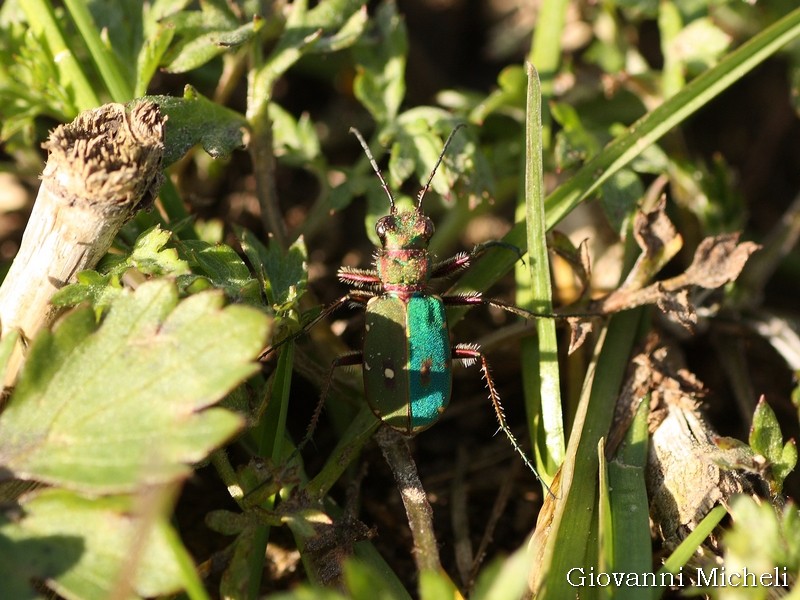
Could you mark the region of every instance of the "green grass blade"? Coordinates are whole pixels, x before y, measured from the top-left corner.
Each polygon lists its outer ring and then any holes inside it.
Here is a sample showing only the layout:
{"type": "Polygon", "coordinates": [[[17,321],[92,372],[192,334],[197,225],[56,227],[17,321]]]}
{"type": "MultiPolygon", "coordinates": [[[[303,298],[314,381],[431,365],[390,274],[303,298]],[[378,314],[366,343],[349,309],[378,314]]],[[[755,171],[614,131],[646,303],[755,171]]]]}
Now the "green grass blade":
{"type": "MultiPolygon", "coordinates": [[[[598,464],[597,444],[609,429],[615,403],[637,332],[641,311],[634,310],[614,316],[600,335],[595,356],[589,368],[568,444],[565,461],[561,469],[561,482],[551,523],[539,567],[540,594],[536,597],[549,600],[574,597],[578,590],[570,585],[566,575],[572,568],[595,566],[597,545],[586,532],[597,531],[598,464]]],[[[595,588],[580,589],[581,598],[595,598],[595,588]]]]}
{"type": "MultiPolygon", "coordinates": [[[[676,575],[680,574],[682,569],[694,555],[697,549],[726,515],[728,510],[720,505],[713,508],[673,552],[656,575],[656,580],[665,583],[669,581],[668,574],[676,575]]],[[[652,590],[651,596],[653,600],[660,598],[667,586],[661,586],[652,590]]]]}
{"type": "MultiPolygon", "coordinates": [[[[649,397],[639,405],[633,422],[617,455],[608,465],[608,482],[610,498],[611,520],[613,529],[612,556],[611,571],[640,575],[652,573],[652,564],[648,501],[645,483],[645,470],[647,462],[649,397]]],[[[638,600],[641,596],[640,587],[624,585],[616,588],[614,598],[621,600],[638,600]]]]}
{"type": "Polygon", "coordinates": [[[44,37],[51,52],[65,86],[72,89],[76,105],[75,112],[98,106],[101,102],[84,73],[78,61],[65,40],[57,21],[51,4],[46,0],[30,0],[21,4],[21,8],[25,11],[26,19],[35,33],[44,37]]]}
{"type": "MultiPolygon", "coordinates": [[[[536,319],[537,338],[524,340],[524,346],[532,346],[528,352],[524,352],[526,384],[538,379],[538,390],[533,385],[525,385],[526,407],[529,421],[535,425],[531,429],[534,445],[541,457],[539,464],[545,481],[549,482],[563,459],[565,446],[555,323],[552,319],[536,319]]],[[[544,202],[541,125],[541,91],[538,75],[533,65],[528,65],[528,96],[526,110],[525,215],[527,230],[528,264],[531,295],[526,307],[536,312],[551,313],[552,309],[549,260],[546,242],[544,202]]]]}
{"type": "Polygon", "coordinates": [[[550,0],[541,4],[528,61],[538,69],[541,86],[541,95],[545,100],[545,104],[542,108],[542,146],[549,149],[551,137],[550,117],[546,102],[553,96],[555,79],[562,56],[562,46],[561,41],[566,20],[567,9],[569,4],[568,0],[550,0]]]}
{"type": "MultiPolygon", "coordinates": [[[[671,129],[679,124],[792,40],[800,36],[800,9],[796,9],[755,36],[723,59],[714,67],[706,71],[661,105],[630,126],[627,131],[614,140],[600,153],[578,170],[573,177],[557,188],[546,199],[546,226],[548,230],[554,226],[578,204],[596,192],[603,183],[671,129]]],[[[495,250],[488,253],[486,257],[461,278],[454,291],[484,290],[510,270],[515,262],[515,257],[507,252],[495,250]]],[[[525,224],[520,222],[505,236],[504,241],[525,250],[525,224]]],[[[464,312],[452,311],[453,320],[464,312]]]]}
{"type": "Polygon", "coordinates": [[[133,89],[131,83],[126,80],[116,61],[113,51],[104,44],[86,3],[82,0],[65,0],[65,5],[78,29],[101,76],[114,101],[121,103],[125,103],[133,98],[133,89]]]}

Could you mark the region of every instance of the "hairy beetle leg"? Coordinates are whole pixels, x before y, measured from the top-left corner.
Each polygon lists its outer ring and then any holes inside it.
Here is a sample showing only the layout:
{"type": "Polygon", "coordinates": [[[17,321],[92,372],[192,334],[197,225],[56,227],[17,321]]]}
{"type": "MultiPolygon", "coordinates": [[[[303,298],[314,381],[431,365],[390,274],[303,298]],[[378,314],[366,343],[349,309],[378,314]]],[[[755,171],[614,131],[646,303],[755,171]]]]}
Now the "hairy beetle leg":
{"type": "Polygon", "coordinates": [[[505,416],[495,384],[490,372],[488,361],[477,344],[457,344],[452,349],[452,359],[460,360],[467,366],[479,361],[481,366],[481,371],[499,424],[499,428],[507,437],[514,449],[522,459],[525,464],[552,496],[552,492],[547,484],[543,480],[509,428],[505,416]]]}
{"type": "Polygon", "coordinates": [[[268,356],[286,343],[295,340],[304,334],[322,320],[340,308],[348,302],[365,306],[368,300],[374,296],[373,292],[359,290],[357,291],[352,291],[339,298],[330,304],[308,323],[300,329],[276,343],[268,347],[259,355],[258,360],[262,361],[268,356]]]}
{"type": "Polygon", "coordinates": [[[338,357],[332,361],[322,387],[320,397],[304,436],[298,445],[295,453],[299,453],[307,444],[311,439],[317,426],[320,416],[331,387],[335,369],[339,367],[359,365],[363,363],[363,352],[359,351],[352,351],[338,357]]]}

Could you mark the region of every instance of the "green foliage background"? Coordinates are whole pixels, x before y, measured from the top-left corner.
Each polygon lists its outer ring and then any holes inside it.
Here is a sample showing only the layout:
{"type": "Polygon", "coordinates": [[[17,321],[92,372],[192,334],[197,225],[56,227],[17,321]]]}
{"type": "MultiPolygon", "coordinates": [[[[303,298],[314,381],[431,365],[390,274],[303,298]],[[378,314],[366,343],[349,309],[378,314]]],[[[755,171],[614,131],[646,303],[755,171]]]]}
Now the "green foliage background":
{"type": "MultiPolygon", "coordinates": [[[[496,290],[523,306],[549,313],[551,299],[545,233],[592,199],[600,220],[591,237],[621,238],[620,255],[634,256],[629,228],[636,209],[664,191],[687,250],[672,266],[680,272],[703,237],[736,230],[764,244],[766,259],[718,298],[732,321],[769,315],[787,330],[797,318],[794,196],[800,180],[797,115],[800,13],[791,0],[608,0],[603,3],[554,1],[507,11],[499,3],[403,4],[335,0],[282,2],[157,0],[150,2],[7,0],[0,9],[0,110],[3,170],[32,189],[44,161],[39,148],[49,129],[98,104],[150,97],[169,116],[165,156],[169,175],[156,210],[136,216],[119,235],[112,254],[53,300],[70,311],[55,329],[38,337],[0,417],[0,465],[17,479],[47,485],[11,501],[0,519],[0,578],[3,598],[36,598],[46,589],[67,598],[186,596],[249,598],[291,587],[290,597],[452,597],[457,588],[476,598],[517,598],[525,588],[532,561],[524,545],[544,493],[530,476],[485,478],[487,452],[457,459],[457,449],[488,447],[509,463],[506,440],[491,441],[495,423],[481,382],[457,375],[456,397],[445,421],[418,440],[416,453],[430,497],[443,497],[436,514],[445,572],[417,574],[391,550],[406,535],[401,506],[369,440],[379,423],[365,405],[357,372],[337,374],[315,448],[293,454],[331,359],[347,348],[327,324],[281,349],[264,370],[255,361],[265,347],[297,332],[343,291],[333,276],[338,265],[367,266],[376,222],[387,211],[385,194],[347,129],[364,130],[390,185],[406,207],[426,179],[454,125],[464,123],[435,178],[425,206],[438,227],[430,250],[441,258],[495,236],[529,254],[513,274],[516,253],[495,247],[453,287],[460,291],[496,290]],[[510,552],[476,573],[468,558],[450,558],[455,542],[443,522],[458,509],[460,469],[476,480],[468,514],[474,526],[492,519],[491,502],[509,493],[490,553],[510,552]],[[344,493],[361,450],[376,470],[361,486],[362,522],[380,522],[377,539],[360,530],[344,493]],[[264,556],[288,545],[298,551],[305,575],[264,571],[264,556]],[[525,60],[539,69],[542,124],[535,124],[525,60]],[[538,187],[530,183],[540,156],[545,176],[538,187]],[[338,591],[301,587],[334,582],[338,591]]],[[[451,316],[459,342],[480,339],[494,361],[515,430],[531,446],[544,479],[550,483],[563,463],[575,482],[561,488],[550,545],[541,550],[540,568],[556,573],[567,565],[624,569],[679,569],[704,538],[690,538],[672,554],[654,558],[645,512],[628,519],[630,505],[607,490],[623,484],[597,457],[636,336],[653,326],[645,310],[618,315],[605,328],[593,386],[580,391],[591,357],[588,351],[566,364],[552,321],[538,321],[535,336],[508,350],[515,329],[492,312],[472,326],[455,310],[451,316]],[[602,527],[616,528],[617,547],[602,527]]],[[[792,357],[782,336],[753,328],[726,347],[723,329],[710,318],[684,348],[711,389],[707,407],[725,433],[741,438],[771,466],[772,492],[796,498],[795,447],[784,439],[798,433],[792,357]],[[749,409],[726,421],[732,397],[749,396],[749,409]],[[778,350],[766,361],[744,345],[778,350]],[[752,397],[764,392],[775,410],[752,397]]],[[[800,569],[796,509],[791,502],[781,514],[739,499],[725,550],[734,563],[800,569]],[[763,530],[763,547],[748,554],[745,529],[763,530]]],[[[10,261],[22,221],[9,211],[2,218],[3,260],[10,261]]],[[[575,591],[555,576],[540,596],[558,598],[575,591]]],[[[357,346],[360,329],[337,320],[335,330],[357,346]]],[[[645,497],[642,468],[629,481],[635,498],[645,497]]],[[[625,595],[625,590],[587,589],[580,596],[625,595]]],[[[708,533],[723,516],[717,511],[697,530],[708,533]]],[[[632,427],[630,443],[647,439],[646,427],[632,427]]],[[[3,358],[16,339],[4,331],[3,358]]]]}

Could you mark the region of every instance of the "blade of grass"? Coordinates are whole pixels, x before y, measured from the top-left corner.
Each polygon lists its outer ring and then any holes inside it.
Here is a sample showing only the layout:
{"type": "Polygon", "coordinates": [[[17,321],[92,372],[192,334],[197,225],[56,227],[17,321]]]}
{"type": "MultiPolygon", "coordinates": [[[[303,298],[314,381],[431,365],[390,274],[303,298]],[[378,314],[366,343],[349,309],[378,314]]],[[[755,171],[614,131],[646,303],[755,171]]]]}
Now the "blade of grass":
{"type": "Polygon", "coordinates": [[[694,555],[696,550],[726,515],[727,511],[724,506],[718,505],[711,510],[706,516],[672,553],[656,575],[656,580],[662,583],[662,585],[652,590],[651,599],[656,600],[661,597],[667,586],[663,584],[671,579],[670,575],[678,576],[673,580],[682,581],[682,569],[694,555]]]}
{"type": "MultiPolygon", "coordinates": [[[[785,45],[800,35],[800,7],[758,34],[692,81],[663,104],[640,119],[613,141],[600,153],[578,170],[572,178],[554,190],[546,199],[546,229],[551,229],[578,204],[596,192],[603,183],[671,129],[686,119],[785,45]]],[[[483,291],[510,270],[516,261],[515,257],[506,252],[491,249],[480,262],[463,276],[451,292],[483,291]]],[[[519,221],[505,237],[504,241],[523,250],[526,249],[525,224],[519,221]]],[[[452,310],[452,319],[457,320],[466,310],[452,310]]]]}
{"type": "Polygon", "coordinates": [[[77,27],[106,86],[115,102],[124,103],[132,99],[133,95],[132,85],[124,77],[113,51],[104,44],[90,12],[86,2],[74,0],[64,0],[65,5],[72,19],[77,27]]]}
{"type": "MultiPolygon", "coordinates": [[[[577,591],[569,583],[567,575],[570,569],[583,566],[587,569],[597,563],[597,544],[587,537],[587,532],[597,531],[597,496],[598,474],[597,443],[608,431],[616,399],[628,363],[628,359],[639,325],[641,309],[614,315],[600,334],[594,357],[588,371],[566,452],[566,458],[560,472],[561,482],[537,572],[538,591],[537,598],[554,599],[573,597],[577,591]]],[[[582,588],[581,598],[595,598],[596,588],[582,588]]]]}
{"type": "MultiPolygon", "coordinates": [[[[565,443],[561,402],[557,343],[554,320],[550,319],[536,319],[537,338],[523,340],[523,372],[525,379],[525,401],[533,446],[542,457],[537,461],[546,484],[550,483],[556,470],[563,460],[565,443]]],[[[528,64],[528,87],[526,113],[526,145],[524,205],[527,230],[529,297],[523,306],[536,312],[552,313],[551,288],[549,262],[544,224],[544,195],[541,126],[541,91],[538,75],[533,65],[528,64]]]]}
{"type": "MultiPolygon", "coordinates": [[[[276,465],[287,452],[284,448],[286,425],[294,352],[294,343],[288,343],[281,351],[274,375],[271,400],[261,420],[253,434],[258,444],[258,455],[270,457],[276,465]]],[[[252,552],[248,558],[249,575],[248,598],[253,599],[258,598],[266,549],[270,534],[270,527],[265,525],[259,527],[254,534],[252,552]]],[[[261,507],[268,511],[274,509],[275,499],[274,495],[261,507]]]]}
{"type": "Polygon", "coordinates": [[[561,40],[566,20],[567,9],[569,4],[568,0],[552,0],[541,3],[528,60],[537,68],[541,84],[541,94],[544,100],[542,108],[542,145],[546,148],[550,147],[551,134],[550,117],[547,102],[553,95],[555,78],[562,55],[562,47],[561,40]]]}
{"type": "MultiPolygon", "coordinates": [[[[613,536],[611,541],[612,561],[609,566],[611,571],[641,575],[652,572],[652,545],[650,535],[648,500],[645,483],[645,470],[647,462],[649,397],[641,402],[617,456],[608,465],[608,483],[610,498],[611,522],[613,530],[613,536]]],[[[639,587],[624,585],[615,589],[614,598],[622,600],[641,598],[639,587]]]]}
{"type": "Polygon", "coordinates": [[[66,42],[57,21],[51,4],[46,0],[30,0],[20,4],[32,29],[37,35],[44,37],[60,73],[65,87],[71,88],[74,94],[75,108],[75,113],[100,105],[100,101],[75,56],[66,42]]]}

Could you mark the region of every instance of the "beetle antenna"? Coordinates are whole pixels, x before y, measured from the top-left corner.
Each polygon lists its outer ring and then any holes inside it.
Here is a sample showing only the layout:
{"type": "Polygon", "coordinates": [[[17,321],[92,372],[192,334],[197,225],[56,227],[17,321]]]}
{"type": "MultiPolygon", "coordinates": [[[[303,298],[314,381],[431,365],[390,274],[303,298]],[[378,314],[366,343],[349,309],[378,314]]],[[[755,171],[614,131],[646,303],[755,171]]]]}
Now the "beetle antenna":
{"type": "Polygon", "coordinates": [[[419,192],[417,200],[417,210],[420,211],[423,198],[429,189],[435,174],[442,161],[448,147],[455,134],[466,124],[460,122],[453,130],[448,137],[445,142],[442,150],[434,167],[433,168],[425,185],[419,192]]]}
{"type": "Polygon", "coordinates": [[[359,130],[354,127],[350,127],[349,132],[354,134],[360,143],[375,173],[379,179],[384,190],[389,200],[392,215],[396,212],[395,201],[391,191],[382,174],[367,144],[359,130]]]}

